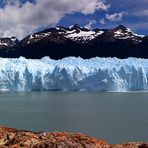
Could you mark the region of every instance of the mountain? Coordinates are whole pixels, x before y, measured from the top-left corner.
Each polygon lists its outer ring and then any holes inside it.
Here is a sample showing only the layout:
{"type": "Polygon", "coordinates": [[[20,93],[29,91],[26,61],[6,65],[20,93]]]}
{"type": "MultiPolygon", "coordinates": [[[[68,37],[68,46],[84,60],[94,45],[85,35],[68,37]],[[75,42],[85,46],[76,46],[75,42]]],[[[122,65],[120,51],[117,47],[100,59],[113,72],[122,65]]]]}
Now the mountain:
{"type": "Polygon", "coordinates": [[[55,59],[59,59],[70,56],[73,56],[85,58],[90,58],[98,56],[101,57],[115,57],[122,58],[133,57],[148,58],[148,36],[144,36],[136,34],[130,29],[122,25],[120,25],[113,29],[95,29],[91,30],[83,28],[76,24],[67,28],[68,27],[58,26],[53,28],[49,28],[39,32],[33,33],[24,38],[23,40],[19,41],[15,38],[10,38],[0,39],[0,57],[18,57],[23,56],[27,58],[39,59],[45,56],[49,56],[51,58],[55,59]]]}

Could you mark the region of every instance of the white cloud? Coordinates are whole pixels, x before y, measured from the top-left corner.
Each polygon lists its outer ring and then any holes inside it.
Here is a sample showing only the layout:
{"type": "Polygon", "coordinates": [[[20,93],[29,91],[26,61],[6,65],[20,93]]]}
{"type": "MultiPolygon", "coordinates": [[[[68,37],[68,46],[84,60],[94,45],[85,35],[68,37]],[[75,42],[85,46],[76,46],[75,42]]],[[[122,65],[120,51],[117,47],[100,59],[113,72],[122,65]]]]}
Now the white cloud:
{"type": "MultiPolygon", "coordinates": [[[[109,5],[105,5],[105,3],[103,1],[99,0],[100,1],[94,0],[90,1],[92,2],[86,4],[86,5],[82,10],[81,12],[84,14],[92,14],[96,11],[94,10],[100,10],[98,9],[102,10],[106,10],[111,6],[109,5]]],[[[81,3],[82,1],[82,0],[79,2],[81,3]]]]}
{"type": "Polygon", "coordinates": [[[21,4],[19,0],[7,0],[4,2],[8,4],[3,8],[0,8],[0,35],[1,37],[14,35],[15,36],[21,38],[23,37],[29,33],[33,30],[41,26],[45,26],[51,24],[55,24],[59,22],[66,14],[71,14],[77,12],[79,12],[86,15],[88,14],[92,14],[97,10],[107,10],[109,7],[109,5],[105,4],[104,0],[58,0],[36,0],[36,3],[32,4],[34,3],[26,2],[25,4],[21,4]]]}
{"type": "Polygon", "coordinates": [[[105,19],[101,19],[100,22],[100,24],[106,24],[105,19]]]}
{"type": "Polygon", "coordinates": [[[123,17],[124,16],[128,13],[124,12],[119,12],[121,13],[116,13],[112,14],[108,15],[110,14],[106,14],[106,19],[110,21],[121,21],[123,17]]]}
{"type": "Polygon", "coordinates": [[[92,24],[93,26],[96,22],[96,20],[92,19],[94,20],[89,21],[89,23],[85,25],[85,28],[90,29],[92,28],[92,24]]]}
{"type": "Polygon", "coordinates": [[[144,9],[146,10],[142,10],[134,13],[134,15],[139,16],[139,17],[143,16],[145,16],[143,17],[148,16],[148,9],[144,9]]]}

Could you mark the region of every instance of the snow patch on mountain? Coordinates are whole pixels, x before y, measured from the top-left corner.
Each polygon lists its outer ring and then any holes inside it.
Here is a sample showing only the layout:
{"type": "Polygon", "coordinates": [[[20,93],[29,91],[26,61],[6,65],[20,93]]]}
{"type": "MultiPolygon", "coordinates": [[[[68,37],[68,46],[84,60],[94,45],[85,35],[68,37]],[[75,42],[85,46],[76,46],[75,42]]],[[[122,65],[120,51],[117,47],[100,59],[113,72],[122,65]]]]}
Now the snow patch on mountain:
{"type": "Polygon", "coordinates": [[[68,31],[65,37],[69,38],[74,41],[80,41],[84,42],[89,41],[93,39],[99,35],[103,34],[105,32],[103,31],[96,32],[94,31],[85,31],[79,30],[81,31],[77,32],[74,30],[70,31],[68,31]]]}
{"type": "Polygon", "coordinates": [[[37,42],[38,41],[49,36],[50,36],[51,32],[43,33],[45,32],[39,34],[37,33],[31,34],[28,41],[28,44],[37,42]]]}
{"type": "Polygon", "coordinates": [[[8,46],[6,47],[10,46],[13,46],[17,44],[18,43],[18,39],[14,37],[10,37],[12,38],[0,38],[0,46],[8,46]]]}
{"type": "Polygon", "coordinates": [[[135,33],[130,29],[123,26],[121,27],[120,25],[119,27],[115,28],[114,35],[116,38],[121,39],[130,39],[136,42],[141,42],[141,39],[146,36],[142,35],[139,35],[135,33]]]}
{"type": "Polygon", "coordinates": [[[3,46],[8,46],[8,43],[4,42],[0,40],[0,45],[3,46]]]}
{"type": "Polygon", "coordinates": [[[36,60],[26,59],[22,57],[18,59],[14,59],[0,58],[0,90],[2,91],[6,90],[7,91],[21,91],[44,90],[53,90],[76,91],[82,91],[86,90],[91,91],[125,91],[144,90],[148,90],[148,59],[142,59],[130,58],[122,60],[115,58],[98,58],[98,57],[90,59],[85,60],[81,58],[68,57],[61,60],[53,60],[48,57],[45,57],[40,60],[36,60]]]}

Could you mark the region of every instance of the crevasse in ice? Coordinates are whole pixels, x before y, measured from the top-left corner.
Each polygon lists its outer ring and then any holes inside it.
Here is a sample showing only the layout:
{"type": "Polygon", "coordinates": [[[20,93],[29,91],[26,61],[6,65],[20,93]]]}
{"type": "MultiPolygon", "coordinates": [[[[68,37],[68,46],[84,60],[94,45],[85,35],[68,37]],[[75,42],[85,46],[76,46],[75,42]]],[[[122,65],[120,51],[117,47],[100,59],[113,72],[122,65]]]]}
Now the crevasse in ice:
{"type": "Polygon", "coordinates": [[[44,90],[53,90],[76,91],[85,91],[83,90],[92,91],[125,91],[144,90],[148,90],[148,59],[144,59],[130,58],[121,60],[116,58],[98,58],[98,57],[90,59],[85,60],[81,58],[70,57],[59,60],[53,60],[47,57],[45,57],[40,60],[36,60],[26,59],[22,57],[16,59],[0,58],[0,91],[21,91],[44,90]]]}

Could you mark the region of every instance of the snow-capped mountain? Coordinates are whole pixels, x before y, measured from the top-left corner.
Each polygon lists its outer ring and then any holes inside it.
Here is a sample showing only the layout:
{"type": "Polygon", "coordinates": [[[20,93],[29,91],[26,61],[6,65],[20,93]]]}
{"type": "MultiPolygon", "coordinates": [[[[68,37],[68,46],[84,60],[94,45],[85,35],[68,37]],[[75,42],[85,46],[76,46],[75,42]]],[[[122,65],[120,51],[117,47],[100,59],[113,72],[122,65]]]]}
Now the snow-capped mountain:
{"type": "Polygon", "coordinates": [[[114,35],[117,39],[129,39],[136,42],[141,42],[141,39],[146,36],[142,35],[139,35],[135,33],[130,29],[125,27],[126,26],[121,25],[119,26],[112,30],[112,31],[114,35]]]}
{"type": "Polygon", "coordinates": [[[85,28],[81,28],[78,24],[68,27],[59,26],[51,28],[46,29],[38,32],[33,33],[29,35],[22,40],[18,42],[18,40],[14,38],[8,39],[10,38],[5,39],[5,43],[1,38],[1,42],[0,48],[9,48],[6,54],[4,50],[0,51],[0,56],[5,57],[16,57],[23,56],[27,58],[41,58],[45,56],[49,56],[51,58],[55,59],[59,59],[70,56],[74,56],[78,57],[79,56],[83,58],[90,58],[98,56],[101,57],[116,57],[120,58],[135,57],[139,57],[148,58],[148,36],[139,35],[135,33],[130,29],[122,25],[119,26],[113,29],[94,29],[90,30],[85,28]]]}
{"type": "Polygon", "coordinates": [[[0,38],[0,47],[5,47],[14,46],[18,43],[18,39],[16,37],[13,37],[9,38],[0,38]]]}
{"type": "MultiPolygon", "coordinates": [[[[83,43],[90,42],[88,41],[92,40],[103,33],[105,32],[101,30],[89,30],[85,28],[81,28],[80,26],[76,24],[76,25],[71,26],[67,28],[66,28],[62,26],[58,26],[54,28],[51,28],[44,30],[43,31],[31,34],[26,38],[28,38],[28,42],[26,43],[30,44],[34,43],[46,38],[51,38],[52,41],[52,36],[54,39],[54,37],[56,38],[57,36],[57,39],[61,39],[62,41],[62,38],[68,39],[75,42],[83,43]]],[[[56,39],[53,40],[56,41],[56,39]]]]}
{"type": "Polygon", "coordinates": [[[86,43],[100,36],[101,38],[101,35],[106,34],[109,36],[111,36],[116,39],[129,39],[136,42],[141,42],[141,40],[144,36],[143,35],[139,35],[135,33],[130,29],[125,27],[126,26],[121,25],[117,27],[112,30],[108,30],[102,29],[104,30],[99,29],[95,29],[91,30],[85,28],[81,28],[78,24],[71,26],[67,28],[61,26],[57,26],[57,27],[44,30],[40,32],[34,33],[30,35],[29,34],[28,40],[28,44],[31,44],[39,41],[45,38],[50,37],[56,36],[58,38],[63,38],[71,40],[75,42],[82,43],[86,43]]]}

